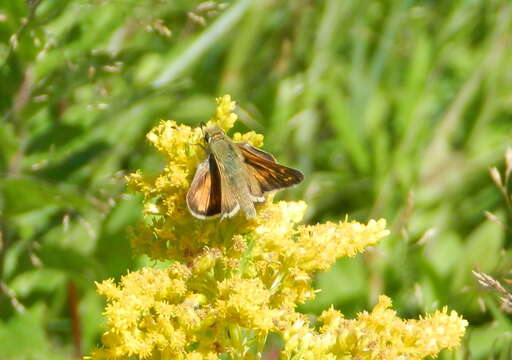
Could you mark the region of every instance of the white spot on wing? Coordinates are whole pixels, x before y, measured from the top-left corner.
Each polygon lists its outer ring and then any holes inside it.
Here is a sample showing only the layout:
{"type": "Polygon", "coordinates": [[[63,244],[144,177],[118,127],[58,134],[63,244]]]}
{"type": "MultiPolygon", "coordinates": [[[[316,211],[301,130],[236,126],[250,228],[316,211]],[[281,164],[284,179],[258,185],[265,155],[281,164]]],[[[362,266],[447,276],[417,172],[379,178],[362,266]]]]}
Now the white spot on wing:
{"type": "Polygon", "coordinates": [[[259,196],[261,197],[251,195],[251,197],[250,195],[252,201],[255,202],[259,202],[257,203],[263,202],[265,201],[265,197],[263,196],[259,196]]]}
{"type": "Polygon", "coordinates": [[[208,220],[213,219],[219,217],[220,213],[214,215],[208,216],[198,213],[192,210],[189,205],[187,200],[187,207],[192,216],[198,219],[203,220],[208,220]]]}
{"type": "Polygon", "coordinates": [[[222,215],[221,220],[226,218],[230,218],[234,216],[240,209],[240,204],[239,206],[238,202],[237,202],[235,207],[228,213],[222,215]]]}

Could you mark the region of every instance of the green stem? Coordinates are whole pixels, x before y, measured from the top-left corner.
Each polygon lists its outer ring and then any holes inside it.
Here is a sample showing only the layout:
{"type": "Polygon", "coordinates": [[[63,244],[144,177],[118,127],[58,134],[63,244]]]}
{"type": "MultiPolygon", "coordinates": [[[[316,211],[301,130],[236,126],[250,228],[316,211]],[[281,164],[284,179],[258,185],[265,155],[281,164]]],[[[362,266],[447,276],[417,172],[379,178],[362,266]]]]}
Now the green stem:
{"type": "Polygon", "coordinates": [[[232,345],[235,350],[231,357],[234,359],[243,359],[245,352],[244,344],[242,343],[241,338],[240,329],[238,325],[232,324],[228,327],[229,338],[230,336],[230,341],[232,345]],[[233,357],[233,355],[235,356],[237,357],[233,357]]]}

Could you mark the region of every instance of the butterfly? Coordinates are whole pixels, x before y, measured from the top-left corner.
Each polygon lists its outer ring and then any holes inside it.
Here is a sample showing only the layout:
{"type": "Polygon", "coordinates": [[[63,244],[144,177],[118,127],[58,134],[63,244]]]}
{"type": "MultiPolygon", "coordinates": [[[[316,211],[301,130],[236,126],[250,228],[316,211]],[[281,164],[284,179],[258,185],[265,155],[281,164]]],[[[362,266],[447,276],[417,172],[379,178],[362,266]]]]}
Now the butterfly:
{"type": "Polygon", "coordinates": [[[207,157],[198,166],[186,197],[187,206],[191,214],[198,219],[205,219],[219,216],[223,219],[232,217],[242,210],[247,219],[255,218],[256,214],[254,203],[264,202],[266,193],[295,185],[303,181],[303,175],[300,171],[278,164],[273,156],[251,145],[232,141],[220,127],[213,125],[203,129],[207,157]]]}

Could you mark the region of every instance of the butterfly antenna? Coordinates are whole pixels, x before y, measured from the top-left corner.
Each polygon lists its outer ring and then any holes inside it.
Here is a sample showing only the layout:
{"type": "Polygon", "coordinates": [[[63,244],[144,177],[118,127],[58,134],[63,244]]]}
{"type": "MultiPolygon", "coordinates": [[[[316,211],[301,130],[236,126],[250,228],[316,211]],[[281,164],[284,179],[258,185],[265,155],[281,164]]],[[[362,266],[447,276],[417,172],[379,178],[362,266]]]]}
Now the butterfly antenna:
{"type": "MultiPolygon", "coordinates": [[[[206,126],[207,125],[203,122],[201,122],[200,124],[201,132],[202,130],[203,139],[205,139],[206,134],[204,130],[204,129],[206,126]]],[[[193,145],[199,145],[206,153],[207,151],[207,150],[205,146],[202,144],[198,143],[193,145]]]]}

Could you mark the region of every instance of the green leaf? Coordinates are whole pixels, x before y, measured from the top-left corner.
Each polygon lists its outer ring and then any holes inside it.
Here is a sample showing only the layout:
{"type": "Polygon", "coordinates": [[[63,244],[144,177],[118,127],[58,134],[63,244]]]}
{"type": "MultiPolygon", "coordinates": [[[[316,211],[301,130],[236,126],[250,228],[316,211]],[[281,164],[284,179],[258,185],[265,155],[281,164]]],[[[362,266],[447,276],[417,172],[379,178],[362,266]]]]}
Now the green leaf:
{"type": "Polygon", "coordinates": [[[32,211],[51,206],[55,206],[72,209],[82,209],[90,206],[79,191],[63,185],[57,186],[32,178],[25,177],[23,178],[10,178],[5,180],[0,183],[0,190],[2,191],[4,199],[4,211],[6,216],[12,216],[32,211]]]}
{"type": "Polygon", "coordinates": [[[15,277],[9,284],[10,288],[20,297],[27,297],[33,292],[41,292],[50,293],[58,287],[64,286],[66,277],[65,273],[57,270],[44,268],[26,271],[15,277]]]}
{"type": "Polygon", "coordinates": [[[474,269],[485,272],[492,272],[500,258],[499,254],[503,245],[503,229],[491,222],[488,221],[483,223],[472,232],[468,238],[463,251],[464,255],[455,275],[455,278],[452,285],[454,289],[460,289],[469,282],[473,283],[475,281],[471,273],[474,269]]]}
{"type": "Polygon", "coordinates": [[[365,297],[367,289],[367,283],[365,277],[362,259],[356,258],[344,258],[337,261],[331,268],[324,272],[320,273],[316,276],[315,289],[321,290],[316,295],[315,299],[301,306],[301,311],[308,312],[318,313],[332,305],[343,305],[342,310],[346,314],[352,311],[347,304],[353,303],[355,299],[361,299],[365,297]]]}
{"type": "Polygon", "coordinates": [[[46,334],[44,321],[45,313],[45,305],[38,304],[29,309],[23,314],[17,314],[6,321],[0,321],[0,358],[8,360],[43,359],[47,359],[62,360],[71,358],[57,352],[52,346],[46,334]]]}
{"type": "Polygon", "coordinates": [[[86,270],[90,271],[96,268],[96,262],[90,257],[86,256],[74,249],[50,245],[44,245],[39,253],[42,262],[44,266],[65,271],[66,272],[82,278],[86,270]]]}

